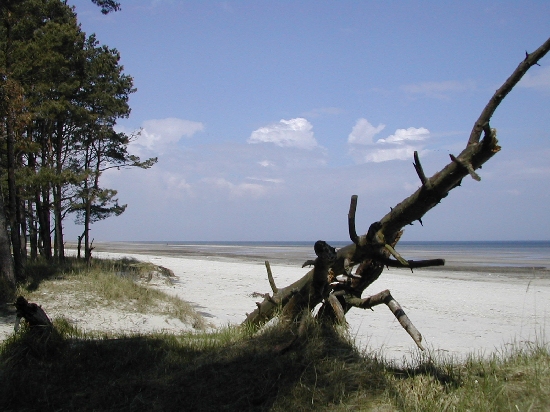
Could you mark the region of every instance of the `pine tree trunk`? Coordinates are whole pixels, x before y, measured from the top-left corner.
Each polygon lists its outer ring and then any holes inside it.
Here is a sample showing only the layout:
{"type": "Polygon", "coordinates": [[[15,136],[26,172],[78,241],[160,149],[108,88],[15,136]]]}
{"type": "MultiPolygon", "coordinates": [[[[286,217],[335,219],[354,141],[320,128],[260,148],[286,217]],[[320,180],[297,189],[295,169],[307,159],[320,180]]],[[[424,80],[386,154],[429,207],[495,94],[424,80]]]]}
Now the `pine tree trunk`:
{"type": "Polygon", "coordinates": [[[61,185],[55,185],[53,192],[54,194],[54,232],[55,252],[55,256],[61,261],[63,261],[65,257],[64,250],[63,229],[62,224],[62,216],[61,193],[61,185]]]}
{"type": "MultiPolygon", "coordinates": [[[[59,261],[63,261],[65,257],[64,252],[64,245],[62,221],[62,186],[58,181],[53,188],[53,194],[54,200],[53,204],[54,212],[54,230],[55,236],[54,236],[56,255],[59,261]]],[[[55,153],[56,173],[59,180],[63,170],[63,133],[64,123],[58,120],[55,144],[55,153]]]]}
{"type": "Polygon", "coordinates": [[[27,231],[26,206],[25,200],[22,199],[20,194],[18,205],[18,214],[20,225],[20,236],[22,259],[23,265],[25,266],[27,262],[27,231]]]}
{"type": "MultiPolygon", "coordinates": [[[[14,272],[16,278],[23,278],[23,265],[21,252],[20,231],[20,226],[18,225],[15,172],[15,124],[16,118],[13,106],[10,102],[14,101],[15,93],[12,86],[7,87],[7,105],[5,127],[6,138],[8,190],[8,215],[10,230],[10,234],[13,252],[14,272]]],[[[3,21],[6,31],[5,70],[7,75],[4,80],[6,83],[11,82],[12,40],[11,32],[12,20],[9,12],[8,17],[3,21]]]]}
{"type": "Polygon", "coordinates": [[[50,221],[49,188],[45,184],[41,191],[41,200],[39,194],[37,204],[37,210],[39,218],[40,231],[40,235],[42,242],[42,253],[44,258],[49,261],[52,257],[51,230],[50,221]]]}
{"type": "MultiPolygon", "coordinates": [[[[37,221],[35,213],[33,206],[33,200],[29,198],[27,205],[27,217],[29,234],[30,250],[30,256],[31,260],[36,260],[38,256],[38,244],[37,221]]],[[[33,153],[29,153],[28,158],[28,166],[31,171],[36,175],[36,158],[33,153]]],[[[31,187],[29,190],[31,194],[34,190],[34,202],[39,202],[39,196],[38,192],[35,187],[31,187]]],[[[32,136],[32,131],[30,127],[27,132],[28,136],[32,136]]]]}
{"type": "Polygon", "coordinates": [[[30,251],[30,257],[33,261],[37,259],[38,255],[38,239],[36,223],[33,207],[33,202],[29,199],[27,206],[27,211],[28,217],[27,215],[29,235],[30,251]]]}
{"type": "Polygon", "coordinates": [[[85,259],[88,264],[91,260],[91,251],[89,234],[90,230],[91,201],[89,191],[87,188],[86,193],[87,193],[85,209],[84,224],[84,231],[85,259]]]}
{"type": "Polygon", "coordinates": [[[84,237],[84,232],[83,234],[77,237],[78,238],[77,251],[77,258],[80,259],[81,257],[81,251],[82,241],[84,237]]]}
{"type": "Polygon", "coordinates": [[[11,252],[10,241],[7,230],[7,225],[3,197],[0,190],[0,300],[8,301],[14,297],[15,285],[15,275],[14,264],[11,252]]]}
{"type": "Polygon", "coordinates": [[[17,199],[15,175],[15,132],[14,128],[15,120],[13,111],[8,106],[8,113],[6,121],[7,153],[7,165],[8,187],[8,202],[10,233],[13,252],[15,275],[17,279],[23,279],[23,264],[21,248],[20,231],[20,227],[17,210],[17,199]]]}

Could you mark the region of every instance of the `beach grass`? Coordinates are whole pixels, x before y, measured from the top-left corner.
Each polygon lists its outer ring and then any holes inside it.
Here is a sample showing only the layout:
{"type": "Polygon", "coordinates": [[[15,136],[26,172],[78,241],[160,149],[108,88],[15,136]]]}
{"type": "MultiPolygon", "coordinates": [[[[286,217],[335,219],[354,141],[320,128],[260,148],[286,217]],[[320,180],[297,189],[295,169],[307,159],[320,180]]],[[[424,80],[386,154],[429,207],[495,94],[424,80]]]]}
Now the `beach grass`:
{"type": "MultiPolygon", "coordinates": [[[[305,338],[283,354],[275,352],[274,347],[293,338],[289,331],[275,325],[259,332],[249,328],[227,327],[210,332],[200,331],[176,334],[160,333],[141,335],[84,332],[73,326],[67,319],[61,317],[54,320],[52,331],[23,329],[0,344],[0,410],[66,410],[263,411],[550,411],[550,350],[544,342],[510,344],[488,356],[472,355],[463,360],[442,356],[435,351],[417,354],[398,364],[385,359],[382,352],[361,352],[341,330],[310,321],[305,338]]],[[[97,286],[85,286],[101,297],[96,300],[90,299],[89,304],[101,304],[105,301],[123,305],[124,300],[143,299],[143,306],[156,303],[129,286],[121,287],[124,291],[108,292],[102,285],[105,280],[99,274],[91,275],[88,268],[71,265],[62,271],[29,281],[35,295],[49,288],[48,284],[60,280],[80,281],[81,275],[97,286]]],[[[124,276],[132,262],[103,262],[99,268],[110,281],[135,278],[139,272],[124,276]]]]}
{"type": "Polygon", "coordinates": [[[123,311],[153,314],[169,315],[198,329],[204,329],[207,322],[187,302],[147,286],[147,282],[154,276],[169,284],[173,275],[168,269],[148,263],[130,259],[94,259],[92,265],[88,265],[82,260],[68,257],[62,264],[51,265],[41,260],[28,265],[26,282],[19,286],[16,294],[25,296],[28,300],[41,302],[50,301],[71,300],[63,304],[68,307],[100,307],[104,309],[115,308],[123,311]]]}

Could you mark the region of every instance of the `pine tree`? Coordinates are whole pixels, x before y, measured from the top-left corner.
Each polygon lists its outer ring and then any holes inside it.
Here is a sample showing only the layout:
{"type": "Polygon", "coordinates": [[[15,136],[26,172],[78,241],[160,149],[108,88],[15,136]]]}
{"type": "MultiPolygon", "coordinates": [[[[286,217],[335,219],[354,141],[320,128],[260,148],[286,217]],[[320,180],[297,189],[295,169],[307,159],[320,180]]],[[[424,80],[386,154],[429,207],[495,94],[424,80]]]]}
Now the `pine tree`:
{"type": "Polygon", "coordinates": [[[99,182],[100,175],[108,169],[133,167],[150,168],[158,159],[152,158],[142,161],[136,156],[130,155],[127,150],[128,145],[133,137],[123,133],[117,133],[114,129],[117,119],[127,117],[131,111],[128,105],[129,95],[135,91],[132,77],[123,74],[123,67],[119,64],[120,56],[117,50],[99,45],[93,34],[86,42],[86,78],[82,88],[81,102],[87,114],[86,126],[79,130],[80,136],[79,141],[81,156],[73,158],[79,162],[73,165],[73,170],[86,174],[86,178],[82,181],[69,210],[77,212],[76,223],[84,225],[83,235],[86,260],[90,259],[90,225],[109,216],[117,216],[124,212],[126,205],[119,205],[116,190],[101,188],[99,182]]]}
{"type": "MultiPolygon", "coordinates": [[[[3,240],[10,238],[16,277],[22,278],[24,262],[27,255],[27,236],[30,241],[30,256],[35,259],[39,254],[48,260],[53,258],[64,259],[63,221],[69,213],[76,213],[76,220],[85,226],[86,256],[90,255],[89,232],[91,223],[122,213],[127,206],[118,203],[116,190],[100,187],[100,176],[106,169],[133,167],[150,168],[156,161],[156,157],[143,161],[127,152],[128,145],[133,137],[115,131],[116,120],[129,116],[128,96],[135,91],[132,78],[123,72],[118,51],[99,44],[94,36],[86,37],[79,27],[74,10],[61,0],[7,0],[0,3],[1,22],[0,27],[0,188],[5,195],[5,207],[0,207],[0,262],[10,262],[9,248],[3,247],[3,240]],[[2,219],[8,222],[8,228],[2,227],[2,219]]],[[[106,13],[120,9],[117,1],[94,1],[106,13]]],[[[0,277],[12,284],[9,271],[0,277]]]]}

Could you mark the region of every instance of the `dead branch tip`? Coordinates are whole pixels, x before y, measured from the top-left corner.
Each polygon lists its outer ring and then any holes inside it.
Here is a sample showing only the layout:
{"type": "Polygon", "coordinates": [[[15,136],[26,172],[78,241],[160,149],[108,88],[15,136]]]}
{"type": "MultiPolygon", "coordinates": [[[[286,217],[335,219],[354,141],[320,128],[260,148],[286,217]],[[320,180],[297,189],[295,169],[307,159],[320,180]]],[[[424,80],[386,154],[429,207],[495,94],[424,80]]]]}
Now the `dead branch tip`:
{"type": "Polygon", "coordinates": [[[418,152],[414,150],[414,161],[413,165],[416,171],[418,176],[421,181],[422,185],[426,185],[428,181],[426,177],[419,159],[418,152]]]}
{"type": "Polygon", "coordinates": [[[463,167],[467,170],[470,175],[474,180],[479,181],[481,180],[481,178],[475,171],[471,163],[463,161],[460,159],[451,154],[449,155],[451,159],[451,160],[462,167],[463,167]]]}
{"type": "Polygon", "coordinates": [[[272,290],[275,295],[278,292],[278,288],[276,286],[272,273],[269,261],[266,260],[265,263],[266,268],[269,282],[272,290]]]}
{"type": "Polygon", "coordinates": [[[355,218],[357,203],[358,195],[352,195],[350,205],[348,216],[348,227],[350,239],[354,244],[359,245],[359,236],[357,235],[355,222],[355,218]]]}
{"type": "Polygon", "coordinates": [[[389,290],[385,290],[377,294],[364,299],[352,297],[346,297],[346,303],[352,306],[364,309],[370,309],[374,306],[382,304],[386,304],[402,326],[411,337],[419,348],[419,349],[424,350],[421,342],[423,337],[412,323],[398,302],[394,299],[389,290]]]}

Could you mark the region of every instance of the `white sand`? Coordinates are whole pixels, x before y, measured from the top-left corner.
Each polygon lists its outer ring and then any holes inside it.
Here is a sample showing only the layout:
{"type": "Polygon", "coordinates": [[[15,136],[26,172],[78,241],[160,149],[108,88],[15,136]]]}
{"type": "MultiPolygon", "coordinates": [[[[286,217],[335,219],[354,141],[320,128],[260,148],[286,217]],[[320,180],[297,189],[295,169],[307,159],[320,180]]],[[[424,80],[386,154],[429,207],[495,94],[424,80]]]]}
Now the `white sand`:
{"type": "MultiPolygon", "coordinates": [[[[368,290],[372,295],[388,288],[423,336],[423,342],[426,347],[461,357],[471,352],[489,354],[513,342],[549,341],[550,335],[550,279],[532,279],[501,275],[485,274],[481,282],[479,274],[440,272],[415,270],[414,274],[404,270],[393,269],[385,272],[368,290]]],[[[178,280],[171,286],[159,283],[155,287],[189,302],[211,322],[217,326],[241,323],[261,299],[251,295],[255,292],[268,293],[270,289],[263,263],[221,261],[213,259],[181,258],[136,254],[95,252],[95,256],[113,258],[130,257],[172,269],[178,280]]],[[[417,351],[416,346],[385,305],[367,311],[352,309],[347,316],[350,332],[360,346],[375,350],[382,349],[388,358],[399,360],[404,356],[417,351]]],[[[135,320],[129,313],[101,314],[102,322],[86,323],[86,317],[98,319],[98,313],[82,313],[77,320],[80,326],[90,330],[119,330],[145,333],[152,330],[179,331],[189,328],[172,320],[136,314],[135,320]]],[[[280,288],[286,286],[305,274],[307,270],[296,267],[271,265],[275,281],[280,288]]],[[[49,314],[51,309],[44,307],[49,314]]]]}

